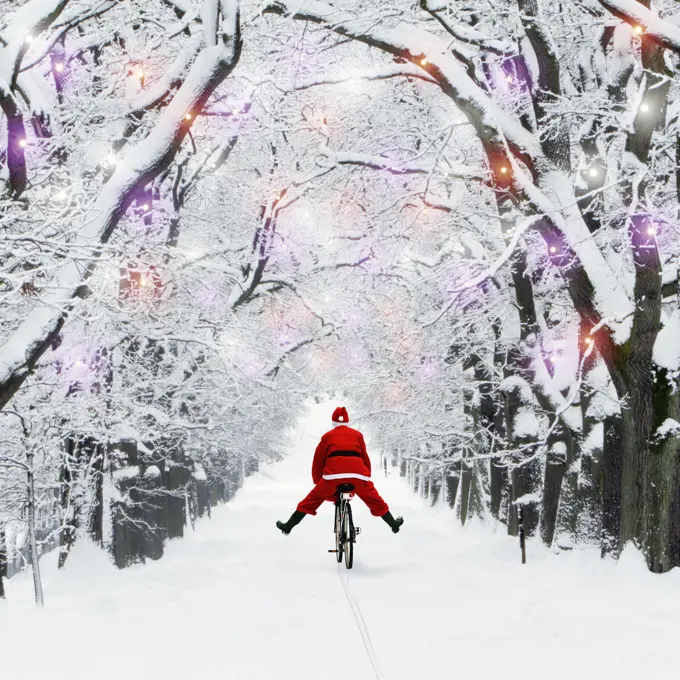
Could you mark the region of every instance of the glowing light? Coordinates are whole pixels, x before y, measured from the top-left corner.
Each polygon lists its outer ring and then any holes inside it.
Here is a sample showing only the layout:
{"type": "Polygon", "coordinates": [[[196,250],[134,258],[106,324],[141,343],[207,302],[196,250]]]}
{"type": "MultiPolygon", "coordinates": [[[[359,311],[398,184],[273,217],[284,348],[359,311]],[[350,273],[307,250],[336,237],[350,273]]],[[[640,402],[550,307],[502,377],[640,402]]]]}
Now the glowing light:
{"type": "Polygon", "coordinates": [[[25,42],[29,44],[30,44],[34,41],[34,37],[31,35],[27,35],[25,38],[25,42]]]}
{"type": "Polygon", "coordinates": [[[427,57],[425,57],[421,60],[420,64],[424,66],[427,65],[428,61],[427,57]]]}
{"type": "Polygon", "coordinates": [[[644,32],[644,28],[640,25],[636,25],[634,28],[635,33],[640,34],[641,34],[644,32]]]}
{"type": "Polygon", "coordinates": [[[509,74],[506,78],[506,81],[509,83],[513,83],[513,77],[510,75],[509,74]]]}
{"type": "Polygon", "coordinates": [[[192,117],[191,113],[187,113],[184,118],[187,120],[191,120],[192,118],[192,117]]]}
{"type": "Polygon", "coordinates": [[[141,80],[142,79],[144,78],[144,74],[143,70],[139,69],[138,69],[135,74],[137,78],[141,80]]]}
{"type": "Polygon", "coordinates": [[[60,73],[63,72],[64,68],[64,66],[61,62],[55,64],[55,70],[60,73]]]}
{"type": "Polygon", "coordinates": [[[79,367],[83,365],[83,362],[79,359],[75,361],[75,366],[79,367]]]}
{"type": "Polygon", "coordinates": [[[56,199],[59,200],[63,200],[67,198],[67,194],[64,190],[60,190],[55,196],[56,199]]]}
{"type": "Polygon", "coordinates": [[[656,234],[656,230],[654,227],[650,227],[647,229],[647,233],[650,235],[654,235],[656,234]]]}
{"type": "Polygon", "coordinates": [[[148,204],[143,204],[142,208],[144,211],[148,211],[149,209],[149,208],[148,204]]]}
{"type": "Polygon", "coordinates": [[[551,246],[550,248],[550,252],[552,253],[556,253],[557,251],[557,247],[555,246],[551,246]]]}
{"type": "Polygon", "coordinates": [[[642,103],[640,107],[640,111],[645,112],[645,113],[648,112],[650,107],[649,106],[647,103],[642,103]]]}
{"type": "Polygon", "coordinates": [[[592,344],[593,341],[592,338],[588,337],[584,341],[586,345],[588,345],[592,344]]]}
{"type": "Polygon", "coordinates": [[[508,170],[509,169],[505,166],[502,166],[500,169],[501,174],[507,174],[508,170]]]}
{"type": "Polygon", "coordinates": [[[27,140],[25,139],[21,139],[20,141],[19,139],[18,145],[22,148],[26,148],[27,144],[27,140]]]}
{"type": "Polygon", "coordinates": [[[148,282],[147,278],[143,275],[141,275],[140,278],[139,282],[142,287],[146,286],[148,282]]]}
{"type": "Polygon", "coordinates": [[[240,112],[238,109],[234,109],[236,110],[233,110],[233,114],[234,116],[238,116],[240,112]]]}
{"type": "Polygon", "coordinates": [[[554,356],[550,356],[550,362],[552,363],[556,363],[558,359],[558,357],[553,355],[554,356]]]}
{"type": "Polygon", "coordinates": [[[594,167],[589,170],[589,175],[592,177],[597,177],[599,173],[597,168],[594,167]]]}

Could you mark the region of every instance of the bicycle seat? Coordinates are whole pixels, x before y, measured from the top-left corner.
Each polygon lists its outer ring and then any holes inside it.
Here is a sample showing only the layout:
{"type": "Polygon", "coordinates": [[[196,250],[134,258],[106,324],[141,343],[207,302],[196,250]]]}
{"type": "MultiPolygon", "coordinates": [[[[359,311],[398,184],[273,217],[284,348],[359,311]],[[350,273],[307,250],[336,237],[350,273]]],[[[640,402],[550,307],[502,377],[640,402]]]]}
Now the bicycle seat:
{"type": "Polygon", "coordinates": [[[353,484],[347,483],[342,483],[344,484],[339,484],[335,490],[339,493],[346,493],[354,491],[355,488],[353,484]]]}

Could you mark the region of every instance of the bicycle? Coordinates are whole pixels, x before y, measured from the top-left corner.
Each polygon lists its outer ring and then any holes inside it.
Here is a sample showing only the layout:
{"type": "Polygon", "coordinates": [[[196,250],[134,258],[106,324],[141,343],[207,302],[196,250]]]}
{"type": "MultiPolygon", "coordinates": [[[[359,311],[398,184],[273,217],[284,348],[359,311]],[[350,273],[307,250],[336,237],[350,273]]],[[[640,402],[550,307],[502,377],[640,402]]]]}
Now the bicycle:
{"type": "Polygon", "coordinates": [[[354,544],[356,541],[356,537],[361,531],[359,527],[355,527],[353,522],[350,502],[354,495],[354,485],[346,483],[337,486],[335,500],[335,511],[334,528],[336,549],[328,551],[336,554],[338,564],[342,561],[344,554],[345,565],[347,569],[351,569],[353,565],[354,544]]]}

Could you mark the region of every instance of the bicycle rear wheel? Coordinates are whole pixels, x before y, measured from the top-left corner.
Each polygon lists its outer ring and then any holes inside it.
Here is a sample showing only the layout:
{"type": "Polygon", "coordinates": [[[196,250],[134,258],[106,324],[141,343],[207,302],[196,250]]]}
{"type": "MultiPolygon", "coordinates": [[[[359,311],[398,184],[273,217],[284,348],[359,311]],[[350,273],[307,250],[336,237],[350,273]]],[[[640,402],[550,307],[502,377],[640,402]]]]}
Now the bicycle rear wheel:
{"type": "Polygon", "coordinates": [[[335,503],[335,531],[336,553],[337,562],[340,563],[343,557],[343,547],[342,532],[343,528],[342,523],[342,500],[335,503]]]}
{"type": "Polygon", "coordinates": [[[345,503],[344,524],[343,529],[345,565],[347,569],[351,569],[353,565],[354,533],[354,528],[352,516],[351,507],[349,503],[345,503]]]}

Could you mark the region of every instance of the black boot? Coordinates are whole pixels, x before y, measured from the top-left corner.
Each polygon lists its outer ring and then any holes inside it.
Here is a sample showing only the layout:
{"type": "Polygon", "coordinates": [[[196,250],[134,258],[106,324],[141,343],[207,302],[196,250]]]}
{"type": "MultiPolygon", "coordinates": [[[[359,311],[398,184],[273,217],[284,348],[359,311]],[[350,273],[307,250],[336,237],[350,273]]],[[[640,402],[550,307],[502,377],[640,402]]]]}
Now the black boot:
{"type": "Polygon", "coordinates": [[[294,527],[304,518],[306,513],[296,510],[291,516],[288,521],[284,523],[280,521],[276,521],[276,526],[286,535],[288,535],[292,529],[294,527]]]}
{"type": "Polygon", "coordinates": [[[400,529],[404,522],[403,517],[398,517],[395,519],[389,511],[381,517],[390,527],[393,533],[398,533],[400,529]]]}

